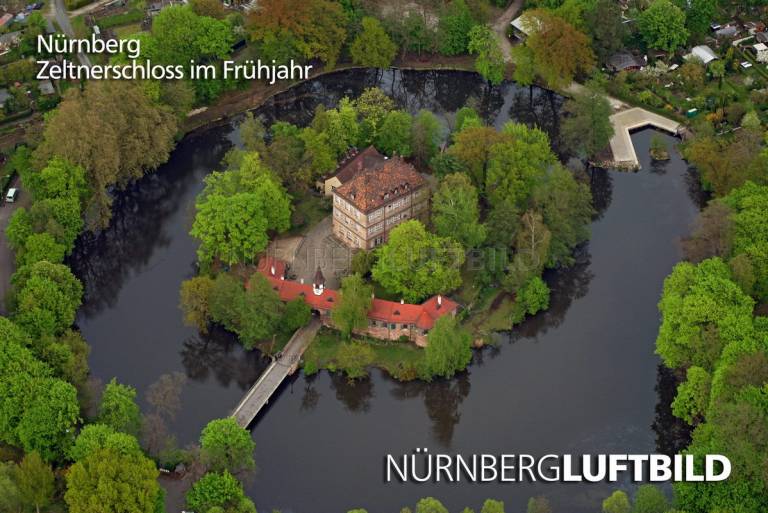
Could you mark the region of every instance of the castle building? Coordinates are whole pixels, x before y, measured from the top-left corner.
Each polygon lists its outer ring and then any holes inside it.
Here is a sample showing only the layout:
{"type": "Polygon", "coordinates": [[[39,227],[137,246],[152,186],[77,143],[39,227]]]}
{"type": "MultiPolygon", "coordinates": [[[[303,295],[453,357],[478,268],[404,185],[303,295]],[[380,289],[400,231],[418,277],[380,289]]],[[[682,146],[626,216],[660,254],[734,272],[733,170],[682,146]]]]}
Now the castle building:
{"type": "Polygon", "coordinates": [[[350,248],[370,250],[385,242],[390,231],[399,224],[410,219],[427,220],[429,213],[429,188],[425,180],[413,166],[398,156],[378,162],[374,160],[367,166],[364,158],[357,163],[357,171],[353,177],[340,186],[332,189],[333,201],[333,234],[350,248]]]}
{"type": "MultiPolygon", "coordinates": [[[[398,340],[404,337],[422,347],[427,345],[427,335],[439,318],[445,315],[456,315],[459,305],[448,298],[438,295],[430,298],[420,304],[411,304],[403,302],[397,302],[373,298],[371,308],[368,313],[368,324],[366,328],[355,332],[385,340],[398,340]]],[[[331,312],[339,300],[339,292],[325,287],[325,279],[319,267],[311,284],[285,279],[287,263],[269,256],[261,258],[257,268],[268,280],[282,301],[286,302],[300,298],[309,305],[315,314],[319,315],[324,325],[333,327],[331,312]]]]}

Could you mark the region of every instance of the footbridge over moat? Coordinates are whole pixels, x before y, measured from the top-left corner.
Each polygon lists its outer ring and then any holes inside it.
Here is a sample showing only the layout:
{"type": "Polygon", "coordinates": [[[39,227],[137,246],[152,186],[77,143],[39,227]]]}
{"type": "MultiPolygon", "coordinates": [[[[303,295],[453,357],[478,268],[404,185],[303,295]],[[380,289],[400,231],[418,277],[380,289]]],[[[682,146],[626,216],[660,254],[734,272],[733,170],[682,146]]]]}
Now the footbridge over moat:
{"type": "Polygon", "coordinates": [[[235,418],[241,427],[246,428],[250,425],[284,380],[296,371],[302,355],[316,335],[321,326],[320,318],[314,317],[308,325],[297,330],[286,345],[279,357],[275,358],[240,402],[234,410],[231,417],[235,418]]]}

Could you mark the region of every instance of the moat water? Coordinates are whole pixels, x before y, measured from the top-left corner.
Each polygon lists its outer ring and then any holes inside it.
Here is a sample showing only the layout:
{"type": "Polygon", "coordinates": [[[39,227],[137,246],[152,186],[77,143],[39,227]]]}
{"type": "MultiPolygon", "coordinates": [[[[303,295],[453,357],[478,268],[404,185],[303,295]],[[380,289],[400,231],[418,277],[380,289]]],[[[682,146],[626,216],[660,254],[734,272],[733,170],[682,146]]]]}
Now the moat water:
{"type": "MultiPolygon", "coordinates": [[[[599,512],[601,501],[616,487],[632,490],[631,483],[565,484],[384,484],[384,456],[410,453],[417,447],[428,447],[430,452],[560,454],[669,452],[679,447],[678,428],[668,413],[672,378],[661,371],[653,346],[660,320],[657,305],[664,278],[681,256],[679,239],[689,233],[698,210],[697,178],[674,151],[670,161],[652,165],[648,155],[651,130],[632,136],[643,168],[637,173],[593,170],[592,185],[597,211],[590,242],[579,250],[576,266],[546,275],[553,292],[550,309],[499,338],[499,345],[478,351],[469,370],[451,381],[399,383],[375,370],[369,379],[351,384],[342,376],[324,372],[308,378],[299,372],[286,382],[252,426],[258,470],[245,485],[260,512],[279,509],[285,513],[341,513],[360,506],[372,513],[394,512],[424,496],[436,496],[454,512],[468,506],[478,509],[486,497],[504,500],[508,511],[524,511],[529,496],[546,495],[558,512],[576,513],[599,512]]],[[[229,123],[187,137],[180,143],[168,163],[117,197],[112,227],[97,237],[81,239],[71,261],[87,292],[77,323],[93,349],[89,358],[93,376],[105,382],[113,377],[138,389],[142,406],[147,387],[165,373],[180,372],[188,377],[182,393],[182,410],[170,428],[182,445],[195,440],[208,420],[227,415],[267,365],[257,352],[245,352],[230,335],[217,331],[205,337],[183,324],[177,301],[181,282],[194,275],[196,242],[188,235],[203,178],[217,167],[225,152],[238,143],[238,118],[229,123]]],[[[496,127],[511,119],[542,126],[556,141],[562,99],[549,92],[508,83],[491,90],[474,74],[459,72],[404,72],[343,71],[306,83],[278,96],[256,111],[268,123],[278,119],[307,124],[317,103],[333,106],[343,95],[356,96],[364,87],[379,85],[409,111],[425,108],[437,113],[450,127],[453,113],[468,102],[477,106],[496,127]]]]}

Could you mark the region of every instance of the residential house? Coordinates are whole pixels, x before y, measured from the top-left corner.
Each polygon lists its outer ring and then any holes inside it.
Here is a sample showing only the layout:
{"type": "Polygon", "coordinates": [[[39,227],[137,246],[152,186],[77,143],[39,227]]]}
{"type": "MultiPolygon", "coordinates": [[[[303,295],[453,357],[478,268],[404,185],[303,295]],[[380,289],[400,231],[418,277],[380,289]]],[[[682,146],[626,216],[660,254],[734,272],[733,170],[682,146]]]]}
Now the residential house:
{"type": "Polygon", "coordinates": [[[333,190],[333,234],[348,247],[369,250],[385,242],[390,231],[400,223],[413,218],[424,220],[428,217],[429,189],[425,179],[412,166],[398,156],[368,168],[363,166],[350,181],[333,190]]]}
{"type": "Polygon", "coordinates": [[[755,56],[755,59],[759,62],[763,63],[768,62],[768,46],[764,43],[759,43],[752,45],[750,49],[755,56]]]}
{"type": "Polygon", "coordinates": [[[8,25],[13,21],[14,17],[14,15],[10,13],[7,13],[1,16],[0,17],[0,28],[4,27],[8,25]]]}
{"type": "Polygon", "coordinates": [[[606,64],[610,72],[617,73],[623,71],[629,71],[640,70],[646,65],[645,60],[628,52],[624,51],[625,52],[620,52],[613,55],[609,58],[606,64]]]}
{"type": "Polygon", "coordinates": [[[709,46],[705,45],[699,45],[692,48],[690,53],[684,57],[686,60],[694,58],[699,60],[706,66],[712,61],[718,59],[717,55],[709,46]]]}
{"type": "Polygon", "coordinates": [[[524,13],[510,22],[512,27],[514,36],[521,40],[523,40],[529,36],[533,30],[539,27],[540,21],[528,12],[524,12],[524,13]]]}
{"type": "MultiPolygon", "coordinates": [[[[439,318],[448,315],[455,316],[459,307],[458,303],[440,295],[436,295],[419,304],[411,304],[403,302],[397,302],[373,298],[371,308],[368,313],[368,325],[363,329],[355,332],[376,338],[388,340],[399,340],[404,337],[422,347],[427,345],[427,335],[439,318]]],[[[319,267],[314,277],[312,284],[286,279],[287,263],[269,256],[261,258],[257,270],[266,277],[282,301],[286,302],[300,298],[320,317],[324,325],[333,326],[331,312],[340,299],[338,291],[326,288],[324,277],[319,267]]]]}
{"type": "Polygon", "coordinates": [[[369,169],[383,165],[387,158],[379,153],[372,145],[360,152],[355,148],[351,149],[337,167],[333,174],[322,179],[315,185],[327,196],[332,196],[333,190],[350,181],[357,173],[363,169],[369,169]]]}

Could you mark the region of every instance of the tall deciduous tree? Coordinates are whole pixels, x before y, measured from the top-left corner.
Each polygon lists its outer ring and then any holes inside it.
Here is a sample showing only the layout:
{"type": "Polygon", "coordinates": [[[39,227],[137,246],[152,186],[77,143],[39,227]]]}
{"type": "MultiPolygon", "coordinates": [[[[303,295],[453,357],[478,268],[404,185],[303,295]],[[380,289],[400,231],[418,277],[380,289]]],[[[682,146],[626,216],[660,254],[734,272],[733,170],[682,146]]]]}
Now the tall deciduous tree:
{"type": "Polygon", "coordinates": [[[105,387],[101,400],[98,417],[99,422],[109,426],[118,431],[136,436],[139,432],[141,421],[140,410],[135,400],[136,396],[136,389],[131,386],[118,383],[114,377],[105,387]]]}
{"type": "Polygon", "coordinates": [[[405,300],[415,302],[437,293],[445,293],[458,287],[461,283],[460,268],[465,259],[464,251],[460,244],[449,238],[441,237],[428,233],[420,221],[410,220],[399,225],[390,232],[388,241],[379,251],[379,257],[372,271],[373,278],[389,290],[402,295],[405,300]]]}
{"type": "Polygon", "coordinates": [[[669,0],[653,0],[649,7],[639,14],[637,23],[640,33],[648,46],[669,52],[673,52],[679,47],[685,44],[689,33],[685,27],[686,14],[669,0]]]}
{"type": "Polygon", "coordinates": [[[498,42],[494,33],[487,25],[475,25],[471,30],[469,34],[468,50],[470,54],[476,55],[475,64],[475,68],[478,73],[492,85],[497,85],[501,83],[504,77],[504,57],[498,42]]]}
{"type": "Polygon", "coordinates": [[[631,505],[628,496],[624,491],[616,490],[607,498],[602,503],[602,509],[603,513],[631,513],[631,505]]]}
{"type": "Polygon", "coordinates": [[[214,284],[214,280],[207,276],[197,276],[183,282],[181,286],[180,299],[180,307],[184,314],[184,320],[185,324],[195,327],[203,333],[207,333],[210,319],[210,309],[209,305],[210,297],[214,284]]]}
{"type": "Polygon", "coordinates": [[[413,119],[409,113],[401,110],[394,110],[386,114],[377,133],[375,144],[378,149],[387,155],[410,156],[412,151],[411,144],[411,134],[413,119]]]}
{"type": "Polygon", "coordinates": [[[93,452],[84,459],[72,465],[66,474],[67,488],[64,497],[70,513],[116,513],[120,512],[145,513],[155,513],[162,498],[162,492],[157,482],[158,472],[155,463],[140,454],[124,455],[112,449],[101,449],[93,452]]]}
{"type": "Polygon", "coordinates": [[[195,483],[186,495],[187,506],[192,510],[201,512],[224,511],[235,513],[256,513],[255,506],[244,494],[241,484],[229,473],[225,471],[224,473],[209,473],[205,475],[195,483]]]}
{"type": "Polygon", "coordinates": [[[209,469],[215,472],[221,472],[228,471],[235,474],[245,470],[251,470],[255,468],[253,453],[255,446],[249,431],[239,426],[234,418],[230,418],[211,420],[203,430],[200,438],[201,454],[209,469]]]}
{"type": "Polygon", "coordinates": [[[537,75],[541,77],[548,86],[556,88],[562,88],[569,85],[577,74],[586,72],[594,66],[595,61],[588,37],[559,16],[541,9],[537,9],[529,12],[527,17],[530,34],[525,41],[525,45],[532,53],[532,61],[537,75]]]}
{"type": "Polygon", "coordinates": [[[170,110],[152,101],[137,82],[118,81],[90,81],[82,93],[78,88],[70,88],[56,111],[47,119],[42,141],[36,152],[36,159],[41,167],[55,155],[85,169],[90,195],[86,203],[86,227],[90,229],[104,228],[109,224],[112,200],[109,189],[115,186],[122,187],[166,161],[172,147],[177,128],[176,118],[170,110]]]}
{"type": "Polygon", "coordinates": [[[471,346],[472,342],[471,334],[465,329],[461,327],[453,316],[445,315],[437,320],[434,326],[428,333],[428,344],[425,350],[425,361],[429,374],[449,378],[459,371],[464,370],[471,360],[472,356],[471,346]]]}
{"type": "Polygon", "coordinates": [[[253,40],[265,45],[275,41],[281,46],[291,47],[306,59],[318,58],[326,63],[328,68],[334,67],[347,37],[346,27],[347,17],[341,5],[337,2],[326,0],[265,0],[259,2],[258,7],[249,17],[247,26],[253,40]]]}
{"type": "Polygon", "coordinates": [[[371,286],[366,284],[360,275],[354,274],[342,279],[342,285],[340,293],[339,302],[331,312],[333,321],[336,326],[346,338],[349,338],[353,330],[364,328],[367,324],[367,315],[372,303],[372,294],[373,290],[371,286]]]}
{"type": "Polygon", "coordinates": [[[15,474],[15,479],[19,495],[23,503],[34,507],[37,513],[40,513],[41,508],[46,508],[52,501],[55,491],[54,475],[51,467],[42,460],[37,452],[32,452],[25,455],[25,456],[16,469],[15,474]]]}
{"type": "Polygon", "coordinates": [[[397,52],[397,48],[377,19],[370,17],[364,17],[362,20],[362,30],[355,38],[350,47],[350,52],[353,63],[368,67],[385,68],[389,67],[397,52]]]}
{"type": "Polygon", "coordinates": [[[479,221],[478,193],[465,173],[451,173],[441,180],[439,188],[433,197],[432,204],[432,221],[437,234],[444,237],[452,237],[462,244],[464,248],[469,249],[477,247],[486,239],[486,228],[479,221]]]}
{"type": "Polygon", "coordinates": [[[591,157],[607,147],[614,131],[610,118],[612,111],[610,104],[604,94],[594,89],[587,89],[576,94],[572,99],[567,102],[565,107],[568,115],[562,122],[561,132],[568,148],[581,157],[591,157]]]}
{"type": "Polygon", "coordinates": [[[427,110],[421,109],[413,119],[411,134],[411,143],[412,155],[420,166],[426,166],[437,153],[441,130],[440,122],[434,114],[427,110]]]}
{"type": "Polygon", "coordinates": [[[465,0],[452,0],[446,7],[440,18],[438,28],[438,36],[440,52],[446,55],[457,55],[467,52],[469,41],[469,34],[474,24],[474,20],[465,0]]]}

